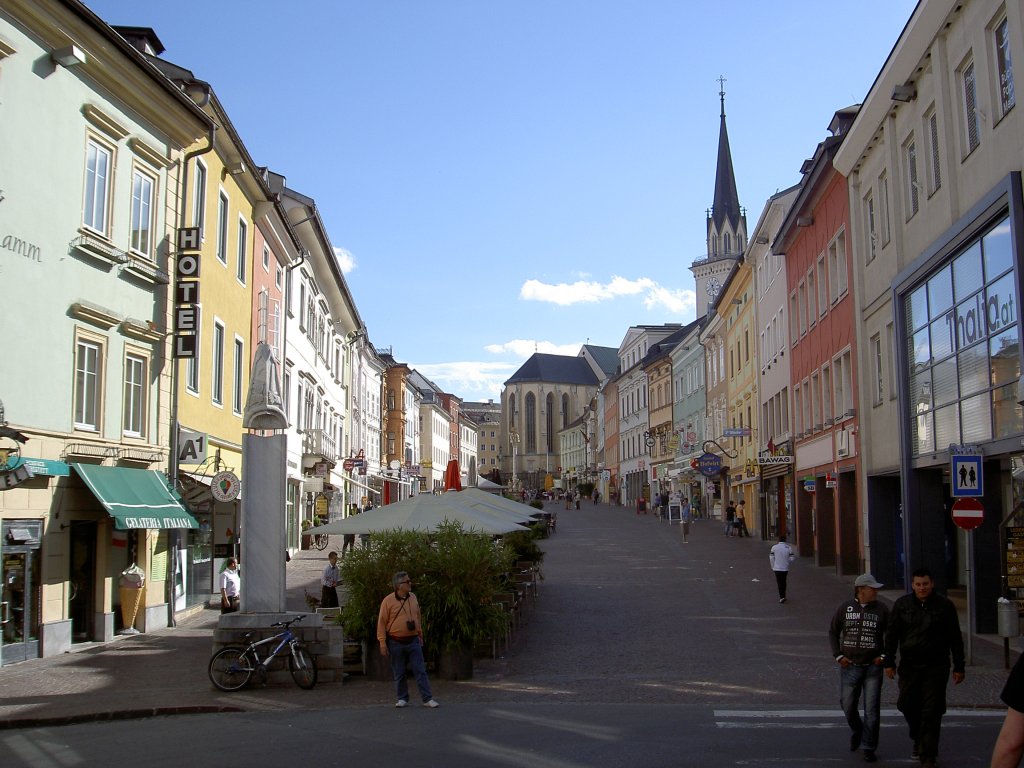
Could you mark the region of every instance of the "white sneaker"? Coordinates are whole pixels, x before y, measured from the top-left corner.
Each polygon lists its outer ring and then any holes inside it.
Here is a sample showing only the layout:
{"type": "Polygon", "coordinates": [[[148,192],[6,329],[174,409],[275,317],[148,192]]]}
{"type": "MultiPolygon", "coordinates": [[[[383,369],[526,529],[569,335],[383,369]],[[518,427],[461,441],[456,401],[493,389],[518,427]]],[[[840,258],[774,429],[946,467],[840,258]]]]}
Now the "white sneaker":
{"type": "Polygon", "coordinates": [[[423,706],[430,708],[436,708],[440,706],[439,702],[433,699],[423,702],[423,706]]]}
{"type": "Polygon", "coordinates": [[[396,701],[395,707],[398,708],[403,708],[409,705],[407,700],[403,700],[399,699],[401,700],[396,701]]]}

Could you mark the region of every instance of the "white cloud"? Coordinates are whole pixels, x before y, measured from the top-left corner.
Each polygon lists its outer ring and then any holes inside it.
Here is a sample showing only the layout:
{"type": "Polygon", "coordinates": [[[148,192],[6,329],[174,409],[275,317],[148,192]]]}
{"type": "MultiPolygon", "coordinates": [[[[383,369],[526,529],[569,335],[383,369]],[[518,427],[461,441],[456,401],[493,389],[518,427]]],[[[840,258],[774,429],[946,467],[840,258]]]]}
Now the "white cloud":
{"type": "Polygon", "coordinates": [[[640,296],[643,304],[648,309],[664,308],[674,314],[682,314],[694,308],[696,303],[694,290],[685,289],[670,289],[649,278],[627,279],[620,276],[613,276],[610,282],[604,284],[593,281],[578,280],[572,283],[549,284],[536,280],[528,280],[521,286],[520,295],[521,300],[551,303],[561,306],[608,301],[625,296],[640,296]]]}
{"type": "Polygon", "coordinates": [[[348,274],[357,268],[357,263],[353,254],[345,248],[335,247],[334,252],[335,258],[344,276],[348,274]]]}
{"type": "Polygon", "coordinates": [[[502,385],[518,368],[521,363],[515,362],[444,362],[446,363],[416,364],[411,366],[445,391],[455,394],[460,398],[473,401],[500,400],[502,385]]]}
{"type": "Polygon", "coordinates": [[[523,360],[536,352],[549,354],[573,356],[577,355],[583,343],[577,342],[559,345],[548,341],[513,339],[503,343],[486,345],[485,350],[494,354],[501,354],[510,353],[523,360]]]}

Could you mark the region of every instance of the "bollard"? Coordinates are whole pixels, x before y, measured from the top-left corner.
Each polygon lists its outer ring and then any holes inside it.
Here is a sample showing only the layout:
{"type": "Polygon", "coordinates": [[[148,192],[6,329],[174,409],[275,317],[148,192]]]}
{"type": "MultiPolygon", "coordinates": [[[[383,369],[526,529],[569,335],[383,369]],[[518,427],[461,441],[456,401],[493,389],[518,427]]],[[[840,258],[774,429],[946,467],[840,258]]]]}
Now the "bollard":
{"type": "Polygon", "coordinates": [[[999,636],[1006,638],[1017,637],[1020,633],[1020,619],[1016,602],[1009,601],[1001,597],[997,603],[997,623],[999,636]]]}
{"type": "Polygon", "coordinates": [[[1020,618],[1017,603],[1000,597],[997,602],[997,629],[999,636],[1003,637],[1004,653],[1004,668],[1010,669],[1009,656],[1009,638],[1016,637],[1020,634],[1020,618]]]}

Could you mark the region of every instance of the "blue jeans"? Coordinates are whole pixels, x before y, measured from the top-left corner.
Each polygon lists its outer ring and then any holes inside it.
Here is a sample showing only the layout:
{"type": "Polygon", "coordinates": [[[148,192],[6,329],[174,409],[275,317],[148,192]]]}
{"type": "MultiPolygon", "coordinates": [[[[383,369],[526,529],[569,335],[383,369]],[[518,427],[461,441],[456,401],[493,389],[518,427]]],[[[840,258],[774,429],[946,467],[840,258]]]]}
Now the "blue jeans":
{"type": "Polygon", "coordinates": [[[841,706],[849,725],[853,732],[862,734],[861,743],[865,750],[875,750],[878,745],[880,718],[880,701],[884,670],[881,665],[870,664],[862,666],[851,664],[841,670],[841,706]],[[864,716],[862,721],[858,706],[862,691],[864,700],[863,705],[864,716]]]}
{"type": "Polygon", "coordinates": [[[411,666],[423,703],[433,698],[426,671],[421,642],[418,638],[406,644],[387,638],[387,646],[398,700],[408,701],[409,697],[408,683],[406,673],[407,663],[411,666]]]}

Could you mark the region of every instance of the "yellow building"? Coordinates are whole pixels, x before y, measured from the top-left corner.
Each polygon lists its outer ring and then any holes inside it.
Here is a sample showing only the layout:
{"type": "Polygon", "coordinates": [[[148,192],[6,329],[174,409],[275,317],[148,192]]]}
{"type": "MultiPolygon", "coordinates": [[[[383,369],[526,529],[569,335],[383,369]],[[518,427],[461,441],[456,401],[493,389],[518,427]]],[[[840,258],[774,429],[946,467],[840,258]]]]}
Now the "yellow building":
{"type": "Polygon", "coordinates": [[[756,422],[758,414],[756,320],[752,271],[747,261],[740,261],[734,270],[715,306],[724,336],[725,381],[727,385],[726,402],[726,423],[722,432],[726,439],[722,442],[732,456],[727,459],[729,498],[737,503],[741,498],[745,503],[747,527],[751,534],[762,529],[757,456],[757,429],[756,422]]]}

